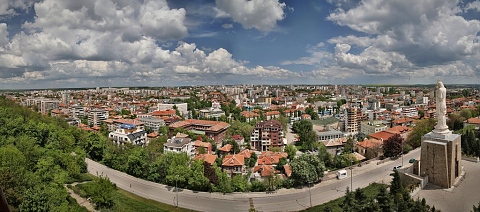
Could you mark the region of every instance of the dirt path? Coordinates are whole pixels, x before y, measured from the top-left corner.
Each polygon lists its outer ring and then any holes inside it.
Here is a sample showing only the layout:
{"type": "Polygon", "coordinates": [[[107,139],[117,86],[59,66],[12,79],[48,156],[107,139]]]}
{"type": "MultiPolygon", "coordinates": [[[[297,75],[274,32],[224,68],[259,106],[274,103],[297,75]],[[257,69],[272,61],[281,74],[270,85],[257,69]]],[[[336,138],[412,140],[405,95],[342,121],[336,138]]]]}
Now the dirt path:
{"type": "MultiPolygon", "coordinates": [[[[76,200],[79,205],[85,207],[88,211],[93,212],[98,212],[95,208],[93,204],[91,202],[75,193],[73,190],[67,187],[68,184],[64,185],[64,186],[67,190],[67,191],[71,197],[72,197],[76,200]]],[[[74,186],[78,184],[80,184],[76,182],[71,184],[70,185],[74,186]]]]}

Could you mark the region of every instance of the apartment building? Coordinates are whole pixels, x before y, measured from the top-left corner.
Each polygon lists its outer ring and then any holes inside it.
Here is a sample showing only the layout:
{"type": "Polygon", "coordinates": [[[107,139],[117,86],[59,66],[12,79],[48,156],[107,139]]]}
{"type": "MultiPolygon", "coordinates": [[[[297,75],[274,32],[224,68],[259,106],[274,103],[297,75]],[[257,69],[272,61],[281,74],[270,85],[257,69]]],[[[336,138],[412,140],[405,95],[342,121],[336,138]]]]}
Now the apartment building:
{"type": "Polygon", "coordinates": [[[163,126],[165,126],[165,123],[163,119],[152,117],[141,117],[143,118],[139,118],[139,121],[143,122],[145,127],[147,127],[151,129],[156,132],[158,132],[160,127],[163,126]]]}
{"type": "Polygon", "coordinates": [[[105,110],[101,109],[93,109],[88,112],[88,124],[94,127],[96,126],[100,126],[101,122],[106,120],[108,118],[109,114],[109,112],[105,110]]]}
{"type": "Polygon", "coordinates": [[[70,108],[70,113],[72,117],[84,117],[86,114],[86,107],[82,106],[74,106],[70,108]]]}
{"type": "Polygon", "coordinates": [[[212,139],[218,144],[221,144],[225,137],[226,132],[230,125],[230,124],[224,122],[216,121],[201,120],[193,119],[187,119],[189,120],[180,121],[173,123],[169,125],[171,135],[175,130],[175,129],[180,128],[191,131],[197,134],[203,134],[212,139]]]}
{"type": "Polygon", "coordinates": [[[126,124],[122,124],[120,128],[115,130],[114,132],[110,132],[109,134],[109,138],[113,140],[116,144],[123,144],[127,143],[144,146],[144,145],[148,144],[147,137],[147,132],[142,129],[138,129],[133,125],[126,124]]]}
{"type": "Polygon", "coordinates": [[[418,116],[418,112],[417,108],[413,107],[402,107],[401,110],[400,115],[403,117],[416,117],[418,116]]]}
{"type": "Polygon", "coordinates": [[[164,152],[165,154],[169,152],[178,153],[180,153],[185,152],[189,157],[193,157],[195,155],[195,151],[194,144],[189,137],[177,137],[175,136],[170,139],[168,139],[166,143],[164,145],[164,152]]]}
{"type": "Polygon", "coordinates": [[[347,107],[345,113],[346,113],[345,130],[347,134],[353,135],[358,133],[359,131],[358,115],[358,111],[357,107],[347,107]]]}
{"type": "Polygon", "coordinates": [[[57,100],[41,100],[40,103],[39,111],[43,114],[48,114],[51,110],[55,110],[59,109],[59,101],[57,100]]]}
{"type": "Polygon", "coordinates": [[[156,110],[161,110],[161,111],[169,109],[173,109],[174,105],[183,117],[184,116],[188,115],[187,103],[158,103],[157,107],[159,108],[156,110]]]}
{"type": "Polygon", "coordinates": [[[270,120],[266,121],[258,122],[251,134],[251,148],[260,151],[270,151],[271,148],[275,147],[279,147],[283,149],[284,145],[286,145],[286,140],[284,137],[283,128],[280,122],[276,120],[270,120]]]}
{"type": "Polygon", "coordinates": [[[379,120],[376,120],[372,121],[362,121],[361,124],[361,128],[360,132],[361,132],[366,135],[371,135],[369,134],[376,133],[382,131],[387,130],[387,126],[383,124],[383,122],[379,120]]]}

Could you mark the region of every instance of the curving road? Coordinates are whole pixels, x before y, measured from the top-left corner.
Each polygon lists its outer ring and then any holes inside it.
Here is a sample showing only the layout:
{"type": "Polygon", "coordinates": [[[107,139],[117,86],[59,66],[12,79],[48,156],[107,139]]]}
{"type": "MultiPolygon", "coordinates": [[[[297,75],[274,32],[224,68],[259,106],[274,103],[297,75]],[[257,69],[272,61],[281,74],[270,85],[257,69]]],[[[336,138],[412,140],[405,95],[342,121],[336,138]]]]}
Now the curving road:
{"type": "MultiPolygon", "coordinates": [[[[178,199],[179,207],[191,209],[199,211],[217,211],[221,212],[228,211],[240,211],[244,212],[249,211],[252,205],[257,211],[298,211],[310,207],[310,192],[311,194],[311,202],[313,206],[321,204],[345,195],[345,188],[350,186],[351,179],[349,170],[349,177],[342,180],[335,179],[323,182],[312,187],[310,190],[306,188],[300,189],[281,189],[275,193],[271,194],[257,192],[225,194],[217,193],[199,192],[183,189],[179,189],[177,194],[173,187],[143,180],[109,168],[86,158],[89,173],[96,175],[97,173],[109,177],[111,181],[121,188],[140,196],[168,204],[175,205],[175,198],[178,193],[178,199]]],[[[374,162],[353,169],[353,188],[361,187],[365,187],[371,183],[376,182],[388,181],[393,166],[401,165],[401,158],[391,161],[378,165],[374,162]]],[[[404,166],[408,165],[408,159],[413,158],[419,159],[420,153],[419,148],[412,151],[404,157],[404,166]]]]}

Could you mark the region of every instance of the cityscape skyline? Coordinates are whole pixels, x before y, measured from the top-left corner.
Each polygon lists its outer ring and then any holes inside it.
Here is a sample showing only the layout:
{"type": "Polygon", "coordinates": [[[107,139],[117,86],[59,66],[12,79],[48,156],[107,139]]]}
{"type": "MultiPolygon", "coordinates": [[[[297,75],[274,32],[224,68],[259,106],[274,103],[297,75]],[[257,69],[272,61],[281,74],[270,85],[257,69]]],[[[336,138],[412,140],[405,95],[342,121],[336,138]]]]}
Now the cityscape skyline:
{"type": "Polygon", "coordinates": [[[380,84],[399,85],[434,84],[438,78],[447,84],[476,84],[479,79],[480,40],[479,1],[440,0],[404,1],[382,1],[364,0],[360,2],[345,0],[329,0],[321,3],[316,1],[240,0],[152,1],[89,1],[20,0],[0,6],[0,89],[90,88],[95,87],[146,87],[249,84],[264,85],[376,85],[380,84]]]}

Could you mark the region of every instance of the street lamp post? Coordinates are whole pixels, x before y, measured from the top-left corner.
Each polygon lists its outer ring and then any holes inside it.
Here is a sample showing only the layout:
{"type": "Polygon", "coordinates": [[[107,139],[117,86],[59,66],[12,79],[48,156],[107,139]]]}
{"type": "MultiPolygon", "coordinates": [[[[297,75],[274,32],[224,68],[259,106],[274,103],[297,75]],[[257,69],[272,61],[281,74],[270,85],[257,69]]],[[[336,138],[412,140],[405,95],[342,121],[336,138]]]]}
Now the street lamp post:
{"type": "Polygon", "coordinates": [[[309,191],[310,205],[310,209],[312,206],[311,192],[310,189],[310,182],[308,172],[307,175],[307,182],[308,180],[307,185],[309,191]]]}
{"type": "Polygon", "coordinates": [[[178,207],[178,186],[177,185],[178,175],[176,175],[175,182],[176,197],[176,207],[178,207]]]}
{"type": "Polygon", "coordinates": [[[401,142],[402,150],[401,155],[402,157],[402,168],[404,164],[403,163],[404,163],[403,160],[404,151],[403,138],[401,142]]]}

